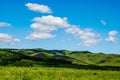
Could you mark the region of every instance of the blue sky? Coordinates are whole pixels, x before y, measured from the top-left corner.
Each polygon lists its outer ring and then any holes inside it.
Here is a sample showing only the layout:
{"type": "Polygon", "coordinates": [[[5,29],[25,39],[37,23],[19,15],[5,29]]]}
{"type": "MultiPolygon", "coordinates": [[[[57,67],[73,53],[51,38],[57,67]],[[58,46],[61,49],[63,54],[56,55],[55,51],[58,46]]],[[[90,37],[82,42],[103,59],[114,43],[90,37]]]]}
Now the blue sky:
{"type": "Polygon", "coordinates": [[[120,21],[120,1],[118,0],[89,0],[68,0],[70,1],[64,0],[20,0],[22,1],[14,0],[1,0],[0,3],[0,47],[3,48],[36,48],[53,49],[57,49],[78,50],[86,50],[94,52],[116,53],[120,53],[120,21]]]}

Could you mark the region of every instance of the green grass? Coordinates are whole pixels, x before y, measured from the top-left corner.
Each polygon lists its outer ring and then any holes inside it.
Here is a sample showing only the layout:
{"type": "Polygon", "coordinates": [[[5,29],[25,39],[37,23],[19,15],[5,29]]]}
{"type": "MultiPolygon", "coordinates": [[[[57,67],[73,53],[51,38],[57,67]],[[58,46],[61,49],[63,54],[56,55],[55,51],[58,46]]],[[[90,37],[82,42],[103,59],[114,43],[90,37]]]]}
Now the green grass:
{"type": "Polygon", "coordinates": [[[0,80],[120,80],[120,71],[113,71],[97,70],[88,70],[78,69],[68,68],[64,68],[48,67],[40,67],[42,66],[36,67],[22,67],[6,66],[0,66],[0,80]]]}
{"type": "Polygon", "coordinates": [[[53,50],[35,49],[0,49],[0,80],[120,80],[120,55],[114,54],[93,53],[86,51],[76,51],[58,50],[53,50]]]}

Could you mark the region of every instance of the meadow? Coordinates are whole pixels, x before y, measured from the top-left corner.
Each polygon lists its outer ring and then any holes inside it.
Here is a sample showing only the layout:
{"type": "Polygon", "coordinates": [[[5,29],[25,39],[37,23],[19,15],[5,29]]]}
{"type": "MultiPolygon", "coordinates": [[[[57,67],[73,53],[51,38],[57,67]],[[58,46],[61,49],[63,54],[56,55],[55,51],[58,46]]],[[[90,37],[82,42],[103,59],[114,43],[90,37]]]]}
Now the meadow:
{"type": "Polygon", "coordinates": [[[98,53],[94,53],[87,51],[77,51],[59,50],[48,50],[37,48],[39,49],[0,49],[0,80],[120,80],[120,55],[116,54],[110,54],[98,53]]]}
{"type": "Polygon", "coordinates": [[[88,70],[82,69],[68,68],[52,67],[43,67],[41,66],[37,67],[39,66],[35,67],[36,66],[32,67],[23,67],[7,66],[0,66],[0,80],[120,80],[120,71],[103,70],[88,70]]]}

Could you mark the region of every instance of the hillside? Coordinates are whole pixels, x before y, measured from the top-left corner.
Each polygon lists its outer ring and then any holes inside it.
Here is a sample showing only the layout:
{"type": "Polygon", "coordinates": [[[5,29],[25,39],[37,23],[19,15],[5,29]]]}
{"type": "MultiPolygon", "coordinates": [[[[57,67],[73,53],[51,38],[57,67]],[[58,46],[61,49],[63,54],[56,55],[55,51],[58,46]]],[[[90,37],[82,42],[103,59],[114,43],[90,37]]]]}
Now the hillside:
{"type": "Polygon", "coordinates": [[[108,67],[113,67],[113,68],[115,67],[120,70],[120,55],[114,54],[95,53],[94,53],[87,51],[76,51],[60,50],[47,50],[39,48],[35,49],[0,49],[0,65],[6,65],[23,66],[37,66],[41,65],[50,66],[59,66],[66,67],[64,66],[70,67],[74,67],[79,68],[80,66],[84,66],[84,68],[88,66],[89,67],[97,68],[102,67],[104,68],[104,66],[106,67],[110,66],[108,67]]]}

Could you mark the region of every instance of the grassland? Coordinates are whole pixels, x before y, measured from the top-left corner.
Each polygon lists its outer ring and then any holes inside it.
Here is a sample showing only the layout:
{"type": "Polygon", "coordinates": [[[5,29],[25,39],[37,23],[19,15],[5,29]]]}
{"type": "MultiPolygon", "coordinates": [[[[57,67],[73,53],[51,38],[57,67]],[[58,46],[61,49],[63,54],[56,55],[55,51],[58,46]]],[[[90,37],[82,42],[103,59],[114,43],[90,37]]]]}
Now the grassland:
{"type": "Polygon", "coordinates": [[[41,66],[37,67],[18,67],[8,66],[4,67],[6,66],[2,67],[1,65],[0,70],[0,80],[120,80],[120,71],[114,71],[98,70],[88,70],[80,69],[68,68],[64,68],[48,67],[39,67],[41,66]]]}
{"type": "Polygon", "coordinates": [[[0,49],[0,80],[120,80],[120,55],[118,54],[110,54],[98,53],[94,53],[87,51],[77,51],[59,50],[46,50],[38,48],[39,49],[0,49]]]}

